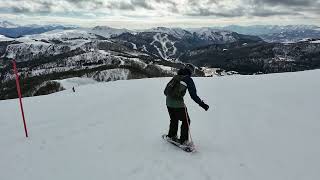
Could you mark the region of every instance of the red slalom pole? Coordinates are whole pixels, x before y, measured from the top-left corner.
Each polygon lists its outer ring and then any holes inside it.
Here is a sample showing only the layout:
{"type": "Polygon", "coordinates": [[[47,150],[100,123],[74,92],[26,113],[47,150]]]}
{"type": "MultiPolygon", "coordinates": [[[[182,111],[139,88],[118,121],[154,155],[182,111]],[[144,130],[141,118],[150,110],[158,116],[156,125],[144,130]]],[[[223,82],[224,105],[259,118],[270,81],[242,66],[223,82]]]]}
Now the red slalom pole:
{"type": "Polygon", "coordinates": [[[16,63],[14,59],[12,62],[13,63],[13,67],[16,78],[16,82],[17,92],[19,97],[20,107],[22,115],[24,127],[26,138],[28,138],[28,133],[25,119],[23,107],[22,100],[21,90],[20,88],[19,77],[18,72],[16,67],[16,63]]]}

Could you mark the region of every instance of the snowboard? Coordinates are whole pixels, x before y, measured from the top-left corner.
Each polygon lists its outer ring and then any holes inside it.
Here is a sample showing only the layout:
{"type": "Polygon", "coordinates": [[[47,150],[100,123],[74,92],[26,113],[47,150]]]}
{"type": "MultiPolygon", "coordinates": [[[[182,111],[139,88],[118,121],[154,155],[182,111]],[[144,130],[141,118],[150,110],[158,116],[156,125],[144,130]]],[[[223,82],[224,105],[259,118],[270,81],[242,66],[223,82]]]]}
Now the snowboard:
{"type": "Polygon", "coordinates": [[[163,139],[171,144],[172,144],[183,150],[183,151],[191,153],[196,151],[194,146],[186,146],[179,143],[181,142],[174,141],[166,137],[168,136],[165,134],[163,135],[162,136],[163,139]]]}

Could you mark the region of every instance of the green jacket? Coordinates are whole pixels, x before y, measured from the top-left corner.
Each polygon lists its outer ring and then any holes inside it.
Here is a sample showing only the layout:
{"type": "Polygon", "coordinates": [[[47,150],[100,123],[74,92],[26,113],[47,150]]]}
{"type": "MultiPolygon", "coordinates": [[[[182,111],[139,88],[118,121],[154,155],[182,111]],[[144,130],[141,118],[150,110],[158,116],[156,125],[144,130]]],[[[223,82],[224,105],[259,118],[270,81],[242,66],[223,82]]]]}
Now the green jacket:
{"type": "Polygon", "coordinates": [[[183,97],[182,99],[175,99],[169,96],[167,96],[166,99],[166,105],[169,107],[176,108],[180,108],[185,107],[184,101],[183,97]]]}
{"type": "MultiPolygon", "coordinates": [[[[203,104],[202,100],[198,97],[196,88],[194,83],[191,77],[191,75],[187,70],[183,69],[181,70],[179,70],[178,75],[187,75],[181,81],[181,87],[186,89],[184,90],[186,91],[187,89],[191,97],[196,103],[200,105],[203,104]]],[[[183,98],[179,99],[176,99],[169,96],[167,96],[166,99],[166,105],[169,107],[174,108],[178,108],[185,107],[184,99],[183,98]]]]}

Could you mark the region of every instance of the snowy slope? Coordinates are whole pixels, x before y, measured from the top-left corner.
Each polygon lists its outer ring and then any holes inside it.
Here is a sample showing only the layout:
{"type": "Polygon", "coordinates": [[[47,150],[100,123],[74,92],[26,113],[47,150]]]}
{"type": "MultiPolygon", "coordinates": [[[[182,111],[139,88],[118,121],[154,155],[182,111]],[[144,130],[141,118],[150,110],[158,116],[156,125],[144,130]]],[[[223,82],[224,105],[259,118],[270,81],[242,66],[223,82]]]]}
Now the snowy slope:
{"type": "Polygon", "coordinates": [[[30,133],[30,139],[24,139],[22,124],[17,100],[0,101],[0,167],[1,179],[43,179],[50,180],[75,179],[79,180],[98,179],[146,180],[151,179],[180,180],[208,179],[231,180],[314,180],[320,178],[320,146],[318,142],[320,137],[320,113],[318,109],[320,84],[316,77],[320,76],[320,70],[306,72],[252,76],[231,76],[219,78],[194,78],[199,94],[210,106],[210,110],[205,112],[187,97],[186,103],[189,108],[193,136],[198,152],[194,154],[188,154],[164,142],[160,136],[167,131],[169,119],[165,105],[165,98],[162,91],[169,78],[135,80],[93,84],[79,87],[75,94],[68,90],[54,94],[24,99],[26,116],[30,133]]]}
{"type": "Polygon", "coordinates": [[[171,57],[175,55],[177,51],[177,48],[175,46],[175,42],[170,40],[168,37],[168,34],[166,34],[156,33],[153,38],[154,40],[149,44],[152,45],[157,49],[158,53],[162,58],[167,60],[171,57]],[[160,47],[159,48],[156,44],[160,45],[160,47]]]}
{"type": "Polygon", "coordinates": [[[17,44],[11,44],[6,48],[6,52],[4,56],[8,58],[15,58],[19,61],[27,61],[32,59],[36,59],[43,56],[55,55],[65,53],[85,45],[85,44],[94,40],[96,36],[89,33],[84,30],[79,29],[77,30],[57,30],[46,32],[41,34],[33,35],[27,35],[23,37],[14,39],[18,41],[23,43],[17,44]],[[60,41],[56,44],[51,41],[60,41]]]}
{"type": "Polygon", "coordinates": [[[13,44],[7,46],[5,55],[4,56],[8,58],[16,58],[20,56],[26,56],[24,59],[28,59],[27,60],[46,53],[49,54],[49,53],[56,54],[58,53],[51,44],[43,42],[27,42],[29,43],[13,44]],[[28,55],[31,58],[27,58],[28,55]]]}

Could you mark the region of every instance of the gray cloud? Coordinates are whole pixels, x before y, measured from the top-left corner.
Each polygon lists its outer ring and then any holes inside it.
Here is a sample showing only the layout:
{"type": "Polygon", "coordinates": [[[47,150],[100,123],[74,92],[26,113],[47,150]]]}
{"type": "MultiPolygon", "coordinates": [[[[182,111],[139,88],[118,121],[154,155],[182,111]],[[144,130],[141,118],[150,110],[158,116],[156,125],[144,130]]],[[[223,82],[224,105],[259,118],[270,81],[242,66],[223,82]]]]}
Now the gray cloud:
{"type": "Polygon", "coordinates": [[[318,6],[308,7],[293,7],[292,10],[294,12],[306,12],[310,14],[310,13],[316,15],[314,16],[319,16],[317,17],[320,21],[320,16],[319,18],[320,12],[320,3],[318,6]]]}
{"type": "Polygon", "coordinates": [[[296,15],[302,16],[306,13],[320,14],[320,11],[316,11],[320,8],[320,0],[241,0],[237,7],[231,9],[227,7],[223,0],[210,0],[206,1],[206,7],[204,8],[199,0],[188,0],[188,5],[193,9],[185,13],[185,15],[192,16],[210,16],[231,18],[232,17],[240,17],[244,16],[249,17],[260,17],[283,16],[298,16],[296,15]]]}
{"type": "Polygon", "coordinates": [[[296,15],[303,16],[307,13],[319,14],[320,6],[320,0],[249,0],[252,5],[253,9],[249,15],[254,16],[262,17],[275,16],[298,16],[296,15]]]}
{"type": "Polygon", "coordinates": [[[164,3],[174,5],[176,6],[177,4],[175,0],[155,0],[155,2],[160,3],[164,3]]]}
{"type": "MultiPolygon", "coordinates": [[[[170,14],[189,17],[208,17],[224,18],[253,17],[261,17],[284,16],[291,17],[299,16],[308,18],[309,17],[319,17],[320,13],[320,0],[237,0],[233,1],[227,0],[189,0],[185,1],[171,0],[91,0],[62,0],[58,1],[42,0],[0,0],[0,14],[9,11],[14,14],[40,14],[42,15],[54,13],[65,17],[71,16],[75,14],[79,15],[87,13],[97,14],[107,12],[112,16],[114,14],[127,16],[129,10],[130,18],[133,18],[141,16],[141,12],[149,12],[154,15],[163,15],[170,14]],[[6,9],[6,11],[2,10],[1,9],[6,9]]],[[[148,13],[144,16],[148,17],[148,13]]]]}
{"type": "Polygon", "coordinates": [[[106,7],[106,5],[103,0],[63,0],[63,1],[72,5],[79,8],[84,9],[82,8],[92,9],[92,10],[101,8],[106,7]],[[89,5],[91,6],[88,6],[89,5]]]}
{"type": "Polygon", "coordinates": [[[131,0],[131,4],[136,7],[141,7],[146,9],[153,10],[154,9],[151,5],[147,3],[147,0],[131,0]]]}
{"type": "Polygon", "coordinates": [[[175,0],[155,0],[156,3],[165,4],[169,6],[167,7],[169,12],[177,13],[181,13],[180,12],[178,8],[178,5],[175,0]]]}
{"type": "Polygon", "coordinates": [[[25,6],[22,4],[20,4],[18,3],[13,6],[9,7],[14,13],[21,13],[25,14],[30,13],[36,13],[43,14],[50,13],[51,11],[52,6],[54,6],[53,2],[43,2],[38,4],[38,6],[40,7],[36,8],[32,6],[25,6]]]}
{"type": "Polygon", "coordinates": [[[130,10],[132,11],[139,7],[140,8],[151,10],[155,9],[149,4],[148,4],[146,0],[131,0],[127,2],[123,1],[119,1],[115,2],[115,1],[109,3],[106,7],[112,10],[130,10]]]}
{"type": "Polygon", "coordinates": [[[292,6],[309,6],[317,3],[318,0],[253,0],[254,2],[255,3],[260,4],[275,5],[292,6]]]}
{"type": "Polygon", "coordinates": [[[244,15],[244,9],[238,8],[231,11],[220,12],[216,12],[209,9],[203,8],[198,8],[197,10],[189,13],[186,13],[186,15],[191,16],[208,16],[225,17],[239,17],[244,15]]]}
{"type": "Polygon", "coordinates": [[[31,11],[31,9],[30,8],[22,7],[14,6],[16,7],[10,7],[11,10],[15,13],[30,13],[31,11]]]}
{"type": "Polygon", "coordinates": [[[110,9],[128,10],[135,10],[135,8],[131,3],[121,2],[113,2],[115,3],[111,3],[106,6],[110,9]]]}
{"type": "Polygon", "coordinates": [[[275,16],[290,15],[301,15],[300,13],[289,11],[276,11],[265,9],[258,9],[254,10],[250,15],[252,16],[265,17],[275,16]]]}
{"type": "Polygon", "coordinates": [[[197,0],[189,0],[187,1],[189,6],[192,6],[194,7],[197,6],[195,7],[199,6],[200,2],[197,0]]]}

